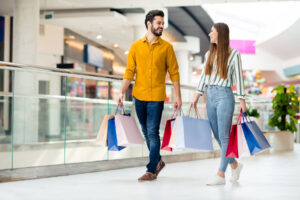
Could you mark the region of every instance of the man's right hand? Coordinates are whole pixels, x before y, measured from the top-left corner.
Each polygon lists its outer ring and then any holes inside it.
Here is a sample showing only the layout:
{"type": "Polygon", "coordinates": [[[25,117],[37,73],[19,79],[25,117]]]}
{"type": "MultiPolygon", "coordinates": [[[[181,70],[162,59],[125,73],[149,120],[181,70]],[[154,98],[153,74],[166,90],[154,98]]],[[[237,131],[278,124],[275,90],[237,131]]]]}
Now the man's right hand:
{"type": "Polygon", "coordinates": [[[125,94],[121,93],[120,92],[118,100],[118,104],[122,107],[123,107],[123,103],[124,95],[125,94]]]}

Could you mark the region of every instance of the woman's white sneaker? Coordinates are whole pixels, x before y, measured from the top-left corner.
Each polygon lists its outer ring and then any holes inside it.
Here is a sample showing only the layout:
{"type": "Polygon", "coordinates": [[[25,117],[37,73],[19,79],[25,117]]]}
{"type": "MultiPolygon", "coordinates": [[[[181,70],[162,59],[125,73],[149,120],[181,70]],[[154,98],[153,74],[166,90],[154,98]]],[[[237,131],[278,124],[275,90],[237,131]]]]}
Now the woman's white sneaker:
{"type": "Polygon", "coordinates": [[[222,177],[218,175],[215,175],[212,180],[208,183],[207,184],[208,186],[221,185],[225,185],[225,178],[222,177]]]}
{"type": "Polygon", "coordinates": [[[238,164],[238,165],[236,169],[232,169],[232,175],[230,180],[231,182],[235,182],[239,180],[240,174],[243,167],[243,164],[239,163],[238,164]]]}

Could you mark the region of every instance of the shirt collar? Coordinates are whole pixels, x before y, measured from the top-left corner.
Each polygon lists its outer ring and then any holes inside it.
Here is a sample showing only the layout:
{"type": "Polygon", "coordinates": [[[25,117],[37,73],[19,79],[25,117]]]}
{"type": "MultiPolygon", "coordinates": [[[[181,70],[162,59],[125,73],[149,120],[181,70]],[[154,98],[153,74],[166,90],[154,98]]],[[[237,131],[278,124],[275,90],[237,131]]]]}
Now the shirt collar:
{"type": "MultiPolygon", "coordinates": [[[[159,38],[152,44],[157,44],[155,43],[160,44],[161,44],[162,40],[161,37],[157,37],[159,38]]],[[[144,42],[148,42],[146,35],[142,40],[144,42]]]]}

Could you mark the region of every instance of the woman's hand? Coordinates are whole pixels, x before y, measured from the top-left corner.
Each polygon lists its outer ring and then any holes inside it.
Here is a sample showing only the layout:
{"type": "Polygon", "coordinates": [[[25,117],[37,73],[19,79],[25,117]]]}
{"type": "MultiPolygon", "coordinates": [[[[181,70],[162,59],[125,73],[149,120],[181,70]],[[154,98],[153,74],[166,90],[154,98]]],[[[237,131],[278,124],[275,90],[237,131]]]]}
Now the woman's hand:
{"type": "Polygon", "coordinates": [[[195,93],[194,98],[190,105],[191,108],[195,108],[196,110],[197,106],[197,105],[200,95],[199,93],[195,93]]]}
{"type": "Polygon", "coordinates": [[[240,109],[239,109],[241,113],[241,110],[244,114],[245,113],[247,109],[245,99],[240,99],[240,109]]]}

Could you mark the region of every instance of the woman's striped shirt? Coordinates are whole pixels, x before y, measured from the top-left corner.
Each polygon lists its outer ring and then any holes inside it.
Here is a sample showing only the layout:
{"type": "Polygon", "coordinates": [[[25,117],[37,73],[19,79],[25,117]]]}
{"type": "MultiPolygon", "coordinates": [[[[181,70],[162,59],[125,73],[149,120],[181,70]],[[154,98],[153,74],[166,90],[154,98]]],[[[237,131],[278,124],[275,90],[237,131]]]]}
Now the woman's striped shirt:
{"type": "Polygon", "coordinates": [[[238,98],[240,98],[244,99],[245,97],[245,92],[243,79],[242,68],[241,58],[240,54],[237,50],[233,49],[232,48],[232,52],[228,60],[227,71],[227,75],[228,73],[227,79],[223,79],[217,74],[216,63],[217,65],[216,58],[213,65],[213,69],[211,75],[205,75],[205,69],[206,63],[209,53],[209,51],[206,53],[205,58],[204,66],[201,74],[200,79],[197,90],[197,92],[203,95],[205,86],[208,85],[214,85],[226,87],[231,87],[236,84],[236,94],[238,98]]]}

